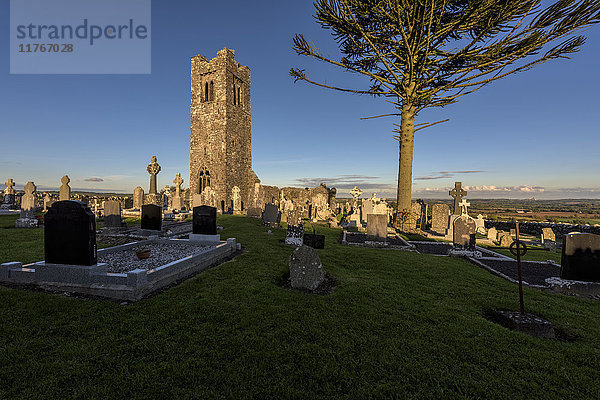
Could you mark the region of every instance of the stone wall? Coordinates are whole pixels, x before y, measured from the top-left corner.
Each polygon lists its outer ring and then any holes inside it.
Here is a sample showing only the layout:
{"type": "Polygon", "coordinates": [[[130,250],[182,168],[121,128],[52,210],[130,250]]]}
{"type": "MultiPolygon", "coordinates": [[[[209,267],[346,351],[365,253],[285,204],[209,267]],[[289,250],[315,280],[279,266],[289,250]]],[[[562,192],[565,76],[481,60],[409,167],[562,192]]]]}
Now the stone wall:
{"type": "MultiPolygon", "coordinates": [[[[557,239],[561,239],[566,234],[572,232],[583,232],[587,233],[600,234],[600,226],[565,224],[559,224],[543,222],[520,222],[519,224],[520,232],[531,235],[540,236],[543,228],[552,228],[555,234],[557,239]]],[[[493,227],[499,230],[508,231],[511,229],[515,229],[515,222],[501,221],[487,221],[486,219],[485,224],[486,229],[493,227]]]]}

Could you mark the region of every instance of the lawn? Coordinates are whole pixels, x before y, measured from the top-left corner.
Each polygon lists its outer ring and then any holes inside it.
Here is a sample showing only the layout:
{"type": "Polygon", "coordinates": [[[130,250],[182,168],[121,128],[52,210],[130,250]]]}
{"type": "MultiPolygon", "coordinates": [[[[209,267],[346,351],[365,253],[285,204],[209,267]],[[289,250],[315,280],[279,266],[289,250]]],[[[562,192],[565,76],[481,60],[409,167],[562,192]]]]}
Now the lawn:
{"type": "MultiPolygon", "coordinates": [[[[521,257],[521,260],[526,261],[544,261],[551,260],[561,264],[561,255],[562,254],[560,249],[552,251],[550,250],[546,250],[538,246],[536,247],[528,247],[528,251],[525,255],[521,257]]],[[[494,246],[484,245],[483,247],[512,258],[516,259],[516,257],[511,253],[509,249],[503,248],[498,248],[494,246]]]]}
{"type": "MultiPolygon", "coordinates": [[[[483,318],[486,311],[494,308],[518,309],[518,287],[462,260],[399,251],[346,247],[336,243],[340,231],[316,225],[316,232],[326,234],[326,249],[318,251],[325,269],[338,278],[339,286],[333,294],[321,297],[281,288],[292,248],[283,245],[284,229],[273,229],[270,235],[258,220],[236,216],[219,216],[222,237],[237,237],[246,251],[231,261],[199,275],[146,300],[127,306],[114,302],[0,287],[0,398],[94,398],[98,399],[203,398],[496,398],[592,399],[600,397],[600,303],[524,288],[526,309],[554,322],[563,331],[577,338],[571,342],[533,338],[498,326],[483,318]]],[[[41,236],[37,231],[0,233],[0,254],[8,254],[12,248],[38,247],[41,236]],[[24,244],[20,236],[32,235],[24,244]]]]}

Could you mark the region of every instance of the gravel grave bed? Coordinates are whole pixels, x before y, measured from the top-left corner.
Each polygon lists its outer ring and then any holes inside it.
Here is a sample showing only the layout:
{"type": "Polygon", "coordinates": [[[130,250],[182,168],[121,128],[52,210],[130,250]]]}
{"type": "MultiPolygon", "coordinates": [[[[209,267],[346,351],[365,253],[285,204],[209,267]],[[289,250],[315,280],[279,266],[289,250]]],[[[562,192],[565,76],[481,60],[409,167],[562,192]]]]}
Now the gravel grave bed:
{"type": "Polygon", "coordinates": [[[127,249],[107,254],[98,253],[98,262],[107,264],[107,272],[116,273],[123,273],[137,269],[143,269],[148,270],[159,267],[177,260],[203,252],[210,248],[210,246],[202,246],[179,243],[166,244],[162,243],[150,243],[142,245],[151,250],[151,256],[147,259],[139,260],[135,253],[134,248],[127,249]]]}
{"type": "MultiPolygon", "coordinates": [[[[543,286],[548,286],[544,279],[551,277],[556,277],[560,276],[560,267],[549,263],[545,263],[522,261],[522,277],[523,281],[531,284],[543,286]]],[[[517,270],[517,262],[509,260],[505,261],[499,260],[489,260],[477,260],[490,268],[507,276],[518,281],[517,270]]]]}

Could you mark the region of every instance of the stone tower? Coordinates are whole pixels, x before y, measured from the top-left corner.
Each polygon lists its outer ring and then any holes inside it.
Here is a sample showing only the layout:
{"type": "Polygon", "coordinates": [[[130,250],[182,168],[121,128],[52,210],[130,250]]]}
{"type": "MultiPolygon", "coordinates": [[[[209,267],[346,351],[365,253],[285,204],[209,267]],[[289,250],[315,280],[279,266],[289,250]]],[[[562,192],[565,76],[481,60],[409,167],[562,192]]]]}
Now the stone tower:
{"type": "Polygon", "coordinates": [[[255,182],[260,182],[252,170],[251,145],[250,71],[248,67],[241,65],[234,60],[234,50],[223,48],[210,62],[200,54],[191,58],[191,135],[190,158],[190,187],[192,195],[201,194],[204,189],[209,186],[216,192],[218,211],[226,211],[232,208],[234,186],[238,187],[244,210],[249,207],[249,198],[255,182]]]}

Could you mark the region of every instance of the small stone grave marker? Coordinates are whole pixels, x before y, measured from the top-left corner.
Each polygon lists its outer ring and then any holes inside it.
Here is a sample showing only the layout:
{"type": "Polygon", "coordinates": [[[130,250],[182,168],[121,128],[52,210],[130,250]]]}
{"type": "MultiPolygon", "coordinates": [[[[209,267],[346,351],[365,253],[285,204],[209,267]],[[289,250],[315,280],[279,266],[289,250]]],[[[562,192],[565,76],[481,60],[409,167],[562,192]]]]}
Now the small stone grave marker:
{"type": "Polygon", "coordinates": [[[387,215],[375,214],[367,214],[367,236],[374,236],[386,239],[387,235],[387,215]]]}
{"type": "Polygon", "coordinates": [[[121,206],[119,202],[113,200],[109,200],[104,203],[104,226],[110,228],[122,227],[121,210],[121,206]]]}
{"type": "Polygon", "coordinates": [[[462,215],[454,221],[453,230],[453,245],[456,247],[468,248],[470,250],[475,250],[475,245],[476,225],[474,220],[466,215],[462,215]]]}
{"type": "Polygon", "coordinates": [[[325,274],[321,262],[315,249],[309,246],[303,245],[294,250],[290,257],[289,262],[290,282],[292,288],[301,289],[314,290],[325,280],[325,274]]]}

